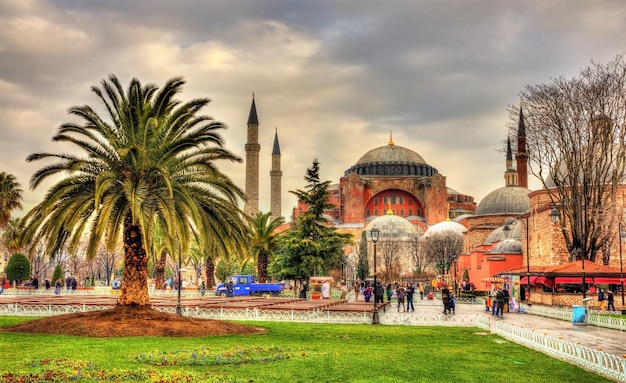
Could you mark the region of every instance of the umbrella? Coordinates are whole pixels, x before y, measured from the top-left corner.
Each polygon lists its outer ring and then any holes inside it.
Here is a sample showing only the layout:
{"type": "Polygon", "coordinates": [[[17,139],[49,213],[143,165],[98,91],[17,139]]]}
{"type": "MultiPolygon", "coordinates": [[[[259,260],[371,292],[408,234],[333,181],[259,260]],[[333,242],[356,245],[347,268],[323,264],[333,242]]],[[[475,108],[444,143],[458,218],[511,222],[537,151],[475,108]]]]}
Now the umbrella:
{"type": "Polygon", "coordinates": [[[490,278],[485,278],[481,279],[481,282],[492,283],[504,283],[505,281],[504,279],[497,277],[488,277],[490,278]]]}

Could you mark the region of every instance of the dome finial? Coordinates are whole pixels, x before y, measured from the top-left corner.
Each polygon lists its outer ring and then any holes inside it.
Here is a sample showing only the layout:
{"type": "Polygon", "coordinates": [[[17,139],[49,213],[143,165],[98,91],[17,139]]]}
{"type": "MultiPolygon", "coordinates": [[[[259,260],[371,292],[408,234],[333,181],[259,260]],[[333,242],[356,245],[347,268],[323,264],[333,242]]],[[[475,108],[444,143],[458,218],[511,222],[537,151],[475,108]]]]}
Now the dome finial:
{"type": "Polygon", "coordinates": [[[388,204],[387,216],[388,215],[393,215],[393,212],[391,208],[391,203],[388,204]]]}
{"type": "Polygon", "coordinates": [[[390,138],[388,144],[388,146],[394,146],[394,143],[392,137],[392,133],[390,130],[390,138]]]}

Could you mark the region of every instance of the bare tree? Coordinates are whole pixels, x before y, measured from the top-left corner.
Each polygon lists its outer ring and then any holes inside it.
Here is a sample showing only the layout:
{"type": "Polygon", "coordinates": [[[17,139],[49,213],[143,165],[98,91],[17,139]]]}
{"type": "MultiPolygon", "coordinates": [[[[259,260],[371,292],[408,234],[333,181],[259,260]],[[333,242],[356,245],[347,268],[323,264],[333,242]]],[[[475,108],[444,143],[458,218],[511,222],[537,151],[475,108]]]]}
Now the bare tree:
{"type": "Polygon", "coordinates": [[[427,231],[420,242],[420,252],[428,264],[432,264],[440,273],[445,275],[450,273],[450,266],[456,261],[458,257],[463,251],[463,235],[457,231],[453,230],[446,230],[431,232],[427,231]]]}
{"type": "Polygon", "coordinates": [[[108,251],[104,245],[100,245],[98,249],[95,259],[97,267],[95,273],[98,279],[106,279],[106,286],[110,285],[113,274],[117,266],[117,262],[121,261],[122,256],[113,251],[108,251]]]}
{"type": "MultiPolygon", "coordinates": [[[[579,250],[580,256],[595,262],[597,254],[613,239],[619,213],[616,201],[618,185],[623,184],[626,159],[626,63],[622,54],[607,64],[594,63],[581,70],[579,76],[568,80],[562,77],[552,79],[550,83],[526,86],[521,93],[523,109],[510,111],[526,136],[530,172],[542,182],[553,204],[562,213],[560,223],[568,251],[573,254],[579,250]]],[[[603,261],[608,264],[608,258],[605,254],[603,261]]]]}
{"type": "Polygon", "coordinates": [[[400,242],[391,240],[392,241],[380,241],[377,245],[377,258],[382,259],[382,263],[377,263],[383,267],[381,273],[382,280],[388,283],[399,280],[402,269],[402,265],[401,258],[403,254],[402,247],[400,242]]]}

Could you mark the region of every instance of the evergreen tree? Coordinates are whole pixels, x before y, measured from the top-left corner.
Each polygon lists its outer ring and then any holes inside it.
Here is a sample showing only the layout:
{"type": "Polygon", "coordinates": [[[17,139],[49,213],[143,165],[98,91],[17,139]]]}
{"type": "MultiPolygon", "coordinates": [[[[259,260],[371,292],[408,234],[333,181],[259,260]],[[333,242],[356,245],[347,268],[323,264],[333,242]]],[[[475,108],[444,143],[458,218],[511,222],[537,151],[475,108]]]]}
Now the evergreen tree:
{"type": "Polygon", "coordinates": [[[5,270],[8,279],[12,281],[20,281],[29,280],[30,274],[30,263],[24,255],[20,253],[16,253],[11,256],[6,266],[5,270]]]}
{"type": "Polygon", "coordinates": [[[330,269],[341,267],[342,252],[343,246],[351,243],[351,235],[337,232],[335,227],[330,226],[323,215],[325,210],[335,207],[328,202],[328,189],[330,181],[321,182],[319,176],[319,160],[314,159],[312,167],[308,168],[304,178],[307,183],[305,190],[297,190],[289,192],[297,196],[299,202],[307,206],[306,210],[297,216],[295,224],[280,237],[279,253],[270,268],[271,272],[281,278],[301,280],[306,279],[313,275],[326,275],[330,269]]]}
{"type": "Polygon", "coordinates": [[[357,268],[357,278],[362,281],[366,280],[369,274],[369,264],[368,255],[367,240],[366,236],[367,232],[363,231],[361,234],[361,239],[359,249],[359,254],[357,268]]]}
{"type": "Polygon", "coordinates": [[[61,280],[61,284],[62,286],[64,285],[63,272],[62,268],[60,264],[57,264],[53,272],[52,280],[51,282],[53,286],[55,282],[60,279],[61,280]]]}

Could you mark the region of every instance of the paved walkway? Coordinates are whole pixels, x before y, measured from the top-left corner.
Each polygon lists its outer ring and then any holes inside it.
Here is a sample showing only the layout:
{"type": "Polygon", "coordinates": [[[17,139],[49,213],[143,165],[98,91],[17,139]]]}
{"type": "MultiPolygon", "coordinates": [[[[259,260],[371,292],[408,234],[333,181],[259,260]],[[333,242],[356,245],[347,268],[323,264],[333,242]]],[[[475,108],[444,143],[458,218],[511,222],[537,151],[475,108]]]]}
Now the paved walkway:
{"type": "MultiPolygon", "coordinates": [[[[485,307],[481,305],[469,305],[457,304],[455,315],[482,315],[491,319],[492,328],[497,321],[503,321],[526,329],[533,330],[537,332],[553,338],[560,339],[596,350],[600,350],[621,357],[626,357],[626,331],[622,331],[597,327],[589,325],[575,325],[570,321],[566,321],[528,314],[510,313],[505,313],[503,318],[496,317],[485,311],[485,307]]],[[[419,298],[415,307],[434,306],[433,309],[442,309],[442,303],[438,300],[426,301],[428,300],[420,301],[419,298]]]]}

